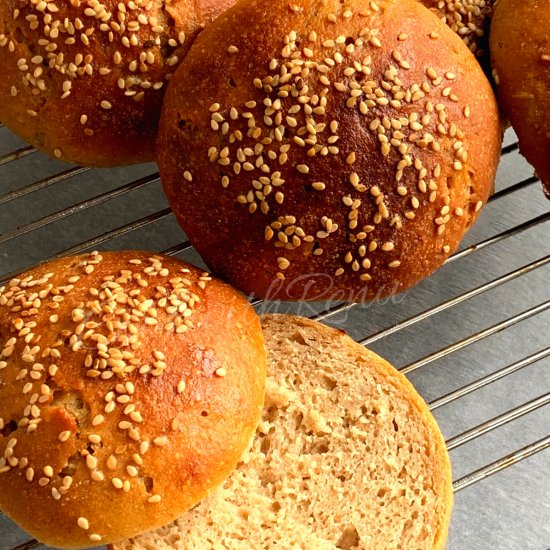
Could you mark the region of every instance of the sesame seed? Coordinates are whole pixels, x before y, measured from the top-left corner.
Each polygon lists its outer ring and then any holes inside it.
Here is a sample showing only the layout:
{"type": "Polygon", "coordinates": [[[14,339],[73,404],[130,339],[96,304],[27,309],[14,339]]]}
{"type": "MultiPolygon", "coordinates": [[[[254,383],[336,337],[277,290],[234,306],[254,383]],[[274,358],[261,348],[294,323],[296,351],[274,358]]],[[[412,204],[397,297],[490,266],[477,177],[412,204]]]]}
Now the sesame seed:
{"type": "Polygon", "coordinates": [[[112,482],[113,486],[117,489],[122,489],[123,487],[123,482],[121,479],[114,477],[116,478],[112,478],[112,482]]]}
{"type": "Polygon", "coordinates": [[[346,163],[350,165],[355,163],[356,159],[356,155],[355,152],[351,152],[346,158],[346,163]]]}
{"type": "Polygon", "coordinates": [[[92,455],[87,455],[86,458],[86,464],[89,469],[92,470],[96,468],[97,468],[98,462],[97,458],[96,458],[92,455]]]}
{"type": "Polygon", "coordinates": [[[83,517],[79,517],[77,520],[77,526],[84,530],[88,530],[89,528],[89,523],[87,519],[83,517]]]}
{"type": "Polygon", "coordinates": [[[105,480],[105,475],[100,471],[94,470],[96,471],[92,471],[91,476],[92,480],[99,482],[101,482],[105,480]]]}
{"type": "Polygon", "coordinates": [[[103,415],[99,414],[93,418],[92,423],[93,426],[97,426],[103,423],[105,419],[103,415]]]}

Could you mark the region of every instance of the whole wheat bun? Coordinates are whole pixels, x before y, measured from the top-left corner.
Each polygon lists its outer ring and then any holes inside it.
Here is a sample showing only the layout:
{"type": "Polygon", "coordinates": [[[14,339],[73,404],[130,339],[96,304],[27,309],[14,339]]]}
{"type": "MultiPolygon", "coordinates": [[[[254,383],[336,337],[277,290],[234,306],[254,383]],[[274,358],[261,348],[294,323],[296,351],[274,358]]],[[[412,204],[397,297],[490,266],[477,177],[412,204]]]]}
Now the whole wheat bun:
{"type": "Polygon", "coordinates": [[[535,168],[545,187],[546,193],[550,197],[550,2],[546,0],[498,0],[491,28],[490,43],[492,65],[500,103],[519,138],[520,151],[535,168]]]}
{"type": "Polygon", "coordinates": [[[442,436],[425,403],[407,380],[380,357],[359,345],[341,332],[306,319],[271,314],[261,319],[268,350],[267,404],[253,446],[237,469],[219,490],[194,509],[166,527],[114,546],[115,550],[228,550],[296,549],[443,550],[453,502],[450,465],[442,436]]]}
{"type": "Polygon", "coordinates": [[[203,258],[215,272],[245,292],[276,299],[327,299],[360,300],[381,297],[407,289],[436,269],[453,252],[491,192],[500,151],[501,129],[494,94],[476,59],[456,34],[416,0],[298,0],[294,3],[244,0],[223,14],[200,35],[171,82],[163,108],[159,133],[158,160],[164,187],[177,219],[203,258]]]}
{"type": "Polygon", "coordinates": [[[229,475],[248,446],[258,424],[264,400],[266,353],[259,320],[251,307],[235,290],[177,259],[140,252],[83,255],[56,260],[21,275],[0,290],[0,509],[38,540],[55,547],[74,548],[107,544],[168,523],[197,503],[229,475]]]}
{"type": "Polygon", "coordinates": [[[235,1],[228,0],[51,0],[44,2],[33,0],[1,0],[0,5],[0,65],[2,72],[0,83],[0,120],[21,137],[49,155],[68,161],[91,166],[111,166],[153,161],[157,128],[163,96],[169,79],[203,27],[235,1]]]}
{"type": "Polygon", "coordinates": [[[494,7],[495,0],[420,0],[423,4],[439,16],[444,23],[457,33],[476,57],[480,58],[484,58],[487,51],[487,46],[490,22],[494,7]]]}

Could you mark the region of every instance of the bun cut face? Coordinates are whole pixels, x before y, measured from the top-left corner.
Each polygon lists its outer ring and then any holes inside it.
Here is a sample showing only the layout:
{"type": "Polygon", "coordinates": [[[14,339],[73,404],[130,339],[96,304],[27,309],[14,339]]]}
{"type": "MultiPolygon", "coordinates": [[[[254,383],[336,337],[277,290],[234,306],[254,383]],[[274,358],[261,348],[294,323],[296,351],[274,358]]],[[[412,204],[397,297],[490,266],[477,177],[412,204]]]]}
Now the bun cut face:
{"type": "Polygon", "coordinates": [[[171,82],[164,105],[159,134],[158,160],[164,187],[179,222],[203,258],[215,272],[245,292],[268,298],[368,300],[405,290],[435,270],[453,252],[491,193],[500,150],[501,130],[495,96],[477,61],[458,36],[416,0],[345,0],[298,0],[294,3],[244,0],[216,20],[198,39],[171,82]]]}
{"type": "Polygon", "coordinates": [[[194,267],[173,258],[141,252],[106,252],[57,259],[16,277],[0,290],[0,509],[41,542],[59,548],[80,548],[107,544],[164,525],[192,507],[229,476],[247,447],[259,421],[264,399],[266,354],[258,316],[239,293],[194,267]]]}

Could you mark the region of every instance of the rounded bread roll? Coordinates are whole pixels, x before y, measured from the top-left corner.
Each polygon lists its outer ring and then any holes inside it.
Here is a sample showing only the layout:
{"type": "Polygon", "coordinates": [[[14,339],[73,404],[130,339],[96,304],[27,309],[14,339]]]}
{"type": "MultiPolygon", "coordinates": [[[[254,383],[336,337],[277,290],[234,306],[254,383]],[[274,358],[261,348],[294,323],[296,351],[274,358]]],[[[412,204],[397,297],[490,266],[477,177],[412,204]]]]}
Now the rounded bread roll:
{"type": "Polygon", "coordinates": [[[93,166],[112,166],[152,161],[161,106],[168,81],[199,32],[222,11],[233,4],[233,0],[116,0],[1,0],[0,5],[0,65],[2,72],[0,83],[0,120],[16,133],[37,148],[54,157],[79,164],[93,166]]]}
{"type": "Polygon", "coordinates": [[[245,292],[274,299],[322,299],[359,300],[381,297],[407,289],[439,267],[455,249],[491,192],[500,152],[501,130],[495,96],[476,59],[455,33],[416,0],[298,0],[294,3],[245,0],[223,14],[201,34],[171,81],[164,104],[159,133],[158,160],[165,191],[183,229],[212,270],[245,292]]]}
{"type": "Polygon", "coordinates": [[[500,104],[511,123],[519,139],[520,151],[534,167],[544,186],[546,193],[550,198],[550,2],[546,0],[498,0],[491,28],[490,45],[493,73],[496,82],[500,104]]]}
{"type": "Polygon", "coordinates": [[[166,527],[114,546],[114,550],[239,550],[279,548],[283,550],[305,549],[326,550],[443,550],[452,507],[452,489],[450,463],[442,436],[427,406],[409,382],[383,359],[359,345],[341,332],[310,320],[291,316],[269,315],[261,318],[269,354],[266,406],[253,446],[237,469],[219,490],[193,510],[166,527]]]}
{"type": "Polygon", "coordinates": [[[106,252],[54,260],[17,277],[0,290],[0,509],[38,540],[59,548],[81,548],[114,542],[166,524],[196,504],[229,475],[248,446],[258,424],[264,400],[266,353],[258,317],[240,294],[196,268],[172,258],[141,252],[106,252]]]}

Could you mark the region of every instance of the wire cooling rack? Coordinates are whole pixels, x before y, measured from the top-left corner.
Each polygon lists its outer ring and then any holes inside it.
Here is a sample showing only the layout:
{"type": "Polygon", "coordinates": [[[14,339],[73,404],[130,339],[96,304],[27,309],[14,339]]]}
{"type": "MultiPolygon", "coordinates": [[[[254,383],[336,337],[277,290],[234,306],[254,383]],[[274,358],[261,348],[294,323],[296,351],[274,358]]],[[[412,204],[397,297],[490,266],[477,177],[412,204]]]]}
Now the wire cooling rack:
{"type": "MultiPolygon", "coordinates": [[[[434,413],[448,442],[454,473],[455,504],[448,546],[448,550],[544,550],[550,545],[550,313],[550,206],[530,168],[520,156],[513,132],[506,133],[495,193],[459,249],[437,273],[406,293],[384,301],[365,305],[267,303],[252,299],[258,310],[300,313],[347,330],[354,338],[387,358],[411,379],[434,413]]],[[[145,248],[159,251],[198,263],[202,262],[177,225],[161,191],[155,165],[106,170],[73,167],[47,158],[22,142],[0,124],[0,280],[51,257],[95,249],[145,248]]],[[[0,514],[0,550],[41,547],[0,514]]]]}

